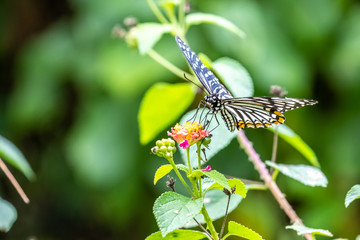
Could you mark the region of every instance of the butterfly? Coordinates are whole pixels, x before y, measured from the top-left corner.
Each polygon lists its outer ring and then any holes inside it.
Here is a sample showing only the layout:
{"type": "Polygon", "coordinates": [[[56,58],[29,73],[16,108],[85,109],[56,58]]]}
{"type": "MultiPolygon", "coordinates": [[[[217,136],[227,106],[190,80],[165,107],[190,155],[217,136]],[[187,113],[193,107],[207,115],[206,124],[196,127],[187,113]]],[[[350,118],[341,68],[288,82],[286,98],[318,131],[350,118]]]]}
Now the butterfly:
{"type": "Polygon", "coordinates": [[[204,97],[205,101],[205,106],[209,109],[212,114],[216,114],[220,112],[221,116],[225,123],[228,129],[232,132],[236,129],[249,128],[265,128],[270,127],[274,124],[281,124],[285,122],[284,112],[308,105],[313,105],[317,103],[317,101],[304,99],[272,97],[233,97],[229,91],[221,84],[216,76],[202,63],[197,55],[176,35],[175,39],[180,49],[186,58],[189,64],[208,94],[204,97]]]}

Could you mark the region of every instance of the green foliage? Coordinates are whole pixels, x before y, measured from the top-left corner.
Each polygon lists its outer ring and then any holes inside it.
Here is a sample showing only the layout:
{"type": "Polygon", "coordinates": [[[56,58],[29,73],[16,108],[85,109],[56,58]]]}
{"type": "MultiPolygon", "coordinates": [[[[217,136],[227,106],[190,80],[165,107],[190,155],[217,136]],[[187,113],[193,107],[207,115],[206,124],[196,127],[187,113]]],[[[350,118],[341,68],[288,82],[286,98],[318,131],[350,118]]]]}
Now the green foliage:
{"type": "Polygon", "coordinates": [[[287,226],[286,225],[286,229],[291,229],[296,231],[298,235],[308,234],[317,235],[321,235],[331,237],[333,236],[333,234],[327,230],[319,229],[310,228],[305,226],[294,223],[293,225],[287,226]]]}
{"type": "Polygon", "coordinates": [[[230,236],[236,236],[251,240],[262,240],[262,238],[259,234],[252,230],[238,223],[231,221],[228,224],[228,234],[225,235],[223,239],[225,239],[230,236]]]}
{"type": "Polygon", "coordinates": [[[244,38],[246,35],[243,31],[230,21],[220,16],[214,15],[215,14],[203,13],[189,13],[185,18],[185,20],[187,31],[190,26],[194,25],[198,25],[203,23],[207,23],[220,26],[221,27],[229,31],[234,33],[240,37],[240,38],[244,38]]]}
{"type": "Polygon", "coordinates": [[[213,62],[212,67],[213,69],[223,82],[228,89],[230,90],[234,97],[249,97],[253,96],[254,92],[254,88],[252,79],[250,75],[246,69],[237,61],[233,59],[227,57],[223,57],[213,62]]]}
{"type": "Polygon", "coordinates": [[[178,84],[157,83],[148,90],[143,99],[140,107],[138,116],[140,132],[140,142],[143,144],[147,144],[152,140],[162,131],[172,123],[187,109],[194,99],[194,92],[192,86],[186,83],[178,84]]]}
{"type": "Polygon", "coordinates": [[[174,230],[174,231],[168,234],[164,237],[162,236],[161,232],[158,232],[154,233],[145,239],[146,240],[183,240],[185,239],[198,240],[206,238],[206,234],[204,234],[204,233],[192,230],[174,230]]]}
{"type": "Polygon", "coordinates": [[[35,174],[32,169],[30,165],[24,156],[18,148],[11,142],[2,136],[0,134],[0,157],[4,160],[8,162],[19,170],[30,180],[34,180],[35,176],[35,174]]]}
{"type": "Polygon", "coordinates": [[[314,152],[303,140],[303,139],[287,126],[283,124],[268,129],[275,132],[275,128],[279,135],[279,136],[296,149],[313,165],[316,167],[320,167],[320,165],[316,156],[314,152]]]}
{"type": "Polygon", "coordinates": [[[217,184],[221,186],[223,190],[223,187],[231,192],[231,187],[229,185],[228,181],[223,174],[215,170],[210,170],[212,171],[204,171],[203,174],[208,177],[212,180],[217,184]]]}
{"type": "MultiPolygon", "coordinates": [[[[224,217],[226,211],[226,207],[228,200],[229,197],[221,190],[214,189],[207,191],[207,192],[204,198],[204,205],[211,219],[215,221],[223,217],[224,217]]],[[[230,213],[236,209],[239,205],[241,202],[243,198],[239,195],[235,194],[232,194],[231,197],[228,212],[230,213]]],[[[204,219],[203,215],[200,214],[196,216],[196,220],[200,223],[204,224],[206,222],[204,219]]],[[[197,226],[197,224],[193,221],[188,223],[185,227],[187,228],[191,228],[197,226]]]]}
{"type": "Polygon", "coordinates": [[[275,163],[270,161],[266,161],[266,164],[278,170],[285,175],[300,182],[305,185],[313,187],[317,186],[326,187],[327,187],[328,181],[326,177],[320,169],[311,166],[305,165],[297,165],[283,164],[275,163]]]}
{"type": "Polygon", "coordinates": [[[172,170],[172,166],[169,164],[165,164],[167,165],[163,165],[159,167],[156,171],[154,178],[154,185],[156,184],[158,180],[159,180],[166,175],[172,170]]]}
{"type": "Polygon", "coordinates": [[[237,194],[243,197],[244,198],[245,198],[247,193],[247,189],[245,185],[241,180],[237,179],[233,178],[235,179],[228,179],[228,182],[231,188],[235,188],[235,190],[234,194],[237,194]]]}
{"type": "Polygon", "coordinates": [[[355,199],[359,199],[360,197],[360,184],[356,184],[358,185],[355,185],[347,192],[345,200],[345,206],[348,207],[350,203],[352,203],[355,199]]]}
{"type": "Polygon", "coordinates": [[[153,211],[158,225],[160,230],[161,230],[162,236],[166,236],[169,233],[178,228],[182,227],[196,216],[200,211],[203,205],[203,199],[201,198],[194,200],[177,193],[173,192],[167,192],[160,195],[155,202],[153,207],[153,211]]]}
{"type": "Polygon", "coordinates": [[[141,54],[144,54],[154,47],[154,46],[160,39],[164,33],[168,33],[172,30],[172,26],[167,24],[153,23],[144,23],[142,24],[138,24],[136,28],[137,29],[134,29],[135,33],[134,33],[137,40],[138,49],[141,54]]]}
{"type": "Polygon", "coordinates": [[[9,231],[13,224],[17,218],[17,212],[13,205],[7,201],[1,198],[0,199],[0,231],[5,231],[5,232],[9,231]]]}

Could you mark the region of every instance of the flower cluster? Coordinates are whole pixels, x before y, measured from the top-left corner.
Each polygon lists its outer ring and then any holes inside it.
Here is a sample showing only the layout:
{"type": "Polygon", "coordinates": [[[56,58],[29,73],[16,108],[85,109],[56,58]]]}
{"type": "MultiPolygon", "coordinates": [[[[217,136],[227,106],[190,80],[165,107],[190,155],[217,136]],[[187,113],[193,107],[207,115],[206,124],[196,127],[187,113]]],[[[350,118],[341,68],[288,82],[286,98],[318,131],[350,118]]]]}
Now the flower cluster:
{"type": "Polygon", "coordinates": [[[155,154],[160,157],[171,158],[173,153],[175,153],[176,152],[175,141],[169,138],[168,139],[164,139],[156,141],[156,146],[151,149],[151,151],[155,154]]]}
{"type": "Polygon", "coordinates": [[[179,143],[179,146],[185,149],[197,142],[205,138],[209,135],[209,131],[203,130],[201,124],[196,122],[192,123],[190,122],[186,122],[186,123],[182,125],[176,124],[172,129],[171,127],[171,131],[172,132],[168,131],[168,135],[172,137],[175,141],[179,143]]]}

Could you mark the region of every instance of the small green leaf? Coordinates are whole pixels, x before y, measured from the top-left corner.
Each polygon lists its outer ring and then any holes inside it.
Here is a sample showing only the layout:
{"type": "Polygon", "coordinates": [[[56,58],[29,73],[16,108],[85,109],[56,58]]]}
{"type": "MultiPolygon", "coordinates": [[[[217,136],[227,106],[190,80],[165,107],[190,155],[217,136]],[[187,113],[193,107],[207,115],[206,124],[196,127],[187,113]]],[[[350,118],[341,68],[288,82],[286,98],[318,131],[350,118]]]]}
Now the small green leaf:
{"type": "Polygon", "coordinates": [[[317,186],[326,187],[328,183],[328,181],[326,177],[322,172],[321,170],[312,166],[306,165],[300,165],[280,164],[274,163],[270,161],[266,161],[265,163],[269,166],[279,170],[279,171],[285,175],[294,179],[304,184],[312,187],[317,186]]]}
{"type": "Polygon", "coordinates": [[[182,240],[187,239],[196,240],[200,240],[206,238],[207,236],[205,233],[197,231],[191,230],[175,230],[171,232],[164,237],[162,235],[160,231],[152,234],[145,239],[146,240],[182,240]]]}
{"type": "Polygon", "coordinates": [[[219,77],[230,91],[234,97],[249,97],[253,96],[254,92],[254,87],[252,79],[250,75],[246,69],[237,61],[233,59],[227,57],[223,57],[213,62],[212,68],[219,77]]]}
{"type": "Polygon", "coordinates": [[[0,135],[0,157],[11,164],[19,170],[30,180],[34,180],[35,176],[35,174],[32,169],[30,165],[24,156],[18,148],[11,142],[5,138],[0,135]]]}
{"type": "Polygon", "coordinates": [[[177,164],[176,166],[178,169],[187,173],[189,169],[188,167],[182,164],[177,164]]]}
{"type": "MultiPolygon", "coordinates": [[[[217,118],[218,118],[220,125],[218,125],[216,120],[211,121],[208,129],[213,131],[211,133],[213,136],[209,145],[209,149],[206,150],[206,158],[201,152],[203,160],[208,161],[220,151],[230,144],[233,138],[235,138],[238,132],[230,132],[227,128],[220,115],[221,114],[216,114],[217,118]]],[[[196,146],[192,146],[190,149],[190,158],[191,166],[198,167],[198,159],[196,150],[196,146]]],[[[196,110],[192,110],[188,112],[181,118],[180,123],[184,123],[190,119],[196,114],[196,110]]],[[[182,157],[184,163],[187,165],[187,155],[185,149],[180,148],[179,151],[182,157]]],[[[198,117],[202,111],[204,111],[203,115],[205,115],[208,110],[199,109],[198,117]]],[[[208,163],[205,161],[200,162],[203,164],[208,163]]]]}
{"type": "Polygon", "coordinates": [[[228,20],[222,17],[216,15],[205,13],[192,13],[187,15],[185,19],[186,27],[187,28],[188,28],[193,25],[198,25],[203,23],[207,23],[217,25],[229,31],[234,33],[240,37],[241,38],[245,38],[246,34],[234,24],[228,20]]]}
{"type": "Polygon", "coordinates": [[[142,54],[144,54],[154,47],[153,46],[159,41],[159,40],[164,33],[166,33],[171,32],[172,28],[172,26],[167,24],[153,23],[144,23],[136,25],[135,36],[136,37],[139,51],[142,54]]]}
{"type": "Polygon", "coordinates": [[[350,203],[354,201],[355,199],[359,199],[360,197],[360,184],[356,184],[358,185],[355,185],[347,192],[345,200],[345,206],[348,207],[350,203]]]}
{"type": "Polygon", "coordinates": [[[195,170],[193,171],[192,171],[191,175],[188,175],[189,180],[191,178],[197,179],[202,178],[200,177],[204,175],[204,173],[200,170],[195,170]]]}
{"type": "Polygon", "coordinates": [[[235,191],[234,193],[239,195],[243,197],[244,198],[245,198],[247,193],[247,189],[245,185],[241,180],[234,178],[232,179],[228,179],[228,182],[231,188],[235,187],[235,191]]]}
{"type": "MultiPolygon", "coordinates": [[[[216,190],[211,190],[207,192],[204,198],[204,204],[207,211],[209,215],[212,220],[216,220],[220,218],[224,217],[228,200],[228,196],[221,190],[214,189],[216,190]]],[[[232,212],[240,203],[243,198],[241,196],[234,194],[232,194],[229,206],[228,213],[232,212]]],[[[205,223],[203,216],[203,215],[200,214],[196,216],[196,220],[200,223],[205,223]]],[[[193,221],[191,221],[185,225],[186,228],[190,228],[198,225],[193,221]]]]}
{"type": "Polygon", "coordinates": [[[198,215],[203,205],[203,200],[202,198],[194,200],[174,192],[166,192],[161,195],[155,202],[153,207],[153,211],[159,228],[163,237],[174,230],[184,226],[184,225],[190,221],[197,215],[198,215]]]}
{"type": "Polygon", "coordinates": [[[314,234],[327,236],[330,237],[332,237],[333,236],[331,232],[327,230],[319,229],[315,229],[311,228],[295,223],[293,225],[287,226],[286,225],[286,229],[291,229],[296,231],[298,235],[309,234],[316,235],[314,234]]]}
{"type": "Polygon", "coordinates": [[[140,132],[140,142],[144,145],[148,143],[156,137],[161,132],[178,118],[189,106],[192,102],[195,96],[195,94],[191,85],[187,83],[172,84],[164,83],[156,83],[146,92],[139,109],[138,117],[140,132]]]}
{"type": "Polygon", "coordinates": [[[221,173],[215,170],[210,170],[212,171],[205,171],[203,172],[204,174],[205,175],[211,179],[216,183],[220,185],[223,188],[221,189],[225,188],[230,191],[231,191],[231,187],[229,186],[228,181],[225,176],[221,173]]]}
{"type": "Polygon", "coordinates": [[[159,180],[166,175],[173,169],[171,165],[169,164],[165,165],[163,165],[158,168],[155,174],[154,179],[154,184],[155,186],[158,180],[159,180]]]}
{"type": "MultiPolygon", "coordinates": [[[[283,124],[281,125],[276,126],[279,136],[291,145],[301,153],[304,157],[308,159],[308,160],[312,165],[316,167],[320,167],[317,157],[314,152],[303,140],[303,139],[287,126],[283,124]]],[[[267,128],[273,132],[275,128],[271,127],[272,128],[267,128]]]]}
{"type": "Polygon", "coordinates": [[[236,236],[251,240],[262,240],[262,237],[257,233],[249,228],[246,227],[240,224],[233,221],[230,221],[228,224],[228,232],[224,237],[223,239],[225,239],[230,236],[236,236]]]}
{"type": "Polygon", "coordinates": [[[5,231],[5,232],[9,231],[13,224],[17,218],[17,214],[16,210],[12,204],[7,201],[0,198],[0,231],[5,231]]]}

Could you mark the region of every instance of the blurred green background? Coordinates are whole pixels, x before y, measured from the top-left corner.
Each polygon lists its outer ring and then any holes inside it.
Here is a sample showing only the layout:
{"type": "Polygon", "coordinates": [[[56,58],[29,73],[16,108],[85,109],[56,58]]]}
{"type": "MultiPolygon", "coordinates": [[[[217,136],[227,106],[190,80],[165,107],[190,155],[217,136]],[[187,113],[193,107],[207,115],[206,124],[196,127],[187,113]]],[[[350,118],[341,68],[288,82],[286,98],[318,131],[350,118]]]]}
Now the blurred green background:
{"type": "MultiPolygon", "coordinates": [[[[18,171],[9,166],[30,198],[30,205],[25,205],[5,177],[1,174],[1,197],[12,203],[18,211],[18,218],[9,233],[0,233],[0,239],[126,239],[141,239],[158,230],[152,212],[153,201],[166,189],[163,180],[153,187],[153,173],[164,161],[150,154],[151,145],[140,146],[137,113],[143,95],[152,84],[159,81],[174,82],[182,81],[147,56],[141,56],[122,41],[111,37],[112,27],[130,16],[138,18],[139,22],[156,22],[155,18],[144,0],[113,0],[95,1],[73,0],[64,1],[28,0],[5,0],[0,3],[1,40],[0,44],[1,72],[0,99],[0,134],[15,143],[24,153],[37,175],[36,181],[30,182],[18,171]]],[[[287,124],[313,148],[329,181],[328,188],[312,188],[279,175],[279,185],[306,225],[315,228],[329,229],[335,236],[353,239],[360,233],[360,203],[355,201],[348,208],[344,207],[345,193],[354,185],[360,183],[360,110],[360,3],[348,0],[304,0],[300,1],[290,0],[256,1],[251,0],[201,1],[191,1],[190,10],[216,14],[229,19],[247,33],[247,38],[243,40],[217,26],[205,25],[192,27],[187,36],[193,50],[205,52],[212,60],[225,56],[239,60],[249,71],[254,80],[256,96],[268,95],[270,85],[277,84],[286,88],[289,97],[317,98],[319,105],[287,113],[287,124]]],[[[252,191],[229,217],[255,230],[267,239],[299,239],[294,231],[283,229],[290,223],[269,192],[252,191]]],[[[212,167],[225,174],[258,180],[258,176],[235,140],[211,162],[212,167]]],[[[246,130],[247,135],[264,161],[271,158],[272,133],[265,130],[246,130]]],[[[167,35],[154,48],[174,63],[185,69],[185,62],[172,36],[167,35]]],[[[280,163],[306,163],[305,159],[294,149],[280,139],[278,157],[280,163]]]]}

